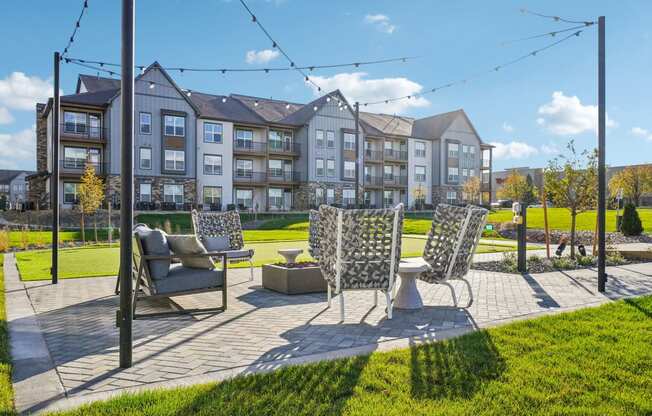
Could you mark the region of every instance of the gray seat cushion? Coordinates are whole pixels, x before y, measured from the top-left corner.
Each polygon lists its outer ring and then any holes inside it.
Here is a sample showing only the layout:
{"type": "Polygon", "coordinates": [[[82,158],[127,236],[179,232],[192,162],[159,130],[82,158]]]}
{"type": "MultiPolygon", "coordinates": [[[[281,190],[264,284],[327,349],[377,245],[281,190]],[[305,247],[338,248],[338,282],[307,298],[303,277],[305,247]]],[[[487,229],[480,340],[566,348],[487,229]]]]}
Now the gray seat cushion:
{"type": "MultiPolygon", "coordinates": [[[[160,230],[153,230],[145,225],[141,225],[139,224],[135,231],[140,239],[145,255],[170,256],[171,254],[167,239],[166,233],[160,230]]],[[[149,260],[148,264],[150,275],[153,280],[157,280],[166,278],[170,267],[170,260],[149,260]]]]}
{"type": "Polygon", "coordinates": [[[178,264],[171,267],[166,278],[153,282],[156,288],[157,294],[162,294],[187,291],[204,289],[223,285],[224,279],[224,270],[210,270],[184,267],[183,265],[178,264]]]}
{"type": "Polygon", "coordinates": [[[254,252],[252,249],[242,249],[240,250],[228,250],[224,252],[227,254],[227,259],[247,259],[253,256],[254,252]]]}
{"type": "Polygon", "coordinates": [[[230,245],[230,241],[228,236],[216,236],[214,237],[206,237],[202,239],[204,245],[209,252],[216,252],[230,250],[231,246],[230,245]]]}

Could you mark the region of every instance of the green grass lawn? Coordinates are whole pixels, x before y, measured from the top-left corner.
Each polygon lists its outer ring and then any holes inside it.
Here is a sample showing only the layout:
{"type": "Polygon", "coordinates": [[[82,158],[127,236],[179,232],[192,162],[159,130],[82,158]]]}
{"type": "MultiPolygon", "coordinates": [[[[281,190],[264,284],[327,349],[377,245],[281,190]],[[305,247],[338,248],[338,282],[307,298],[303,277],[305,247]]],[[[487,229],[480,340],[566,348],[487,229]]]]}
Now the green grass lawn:
{"type": "MultiPolygon", "coordinates": [[[[116,275],[119,264],[119,249],[117,245],[112,247],[108,246],[61,249],[59,257],[59,278],[70,278],[108,276],[116,275]]],[[[51,250],[35,250],[15,253],[22,280],[30,281],[50,279],[51,250]]],[[[308,253],[308,241],[247,242],[245,247],[255,249],[254,262],[255,267],[284,260],[277,252],[282,248],[300,248],[305,251],[297,260],[302,261],[312,260],[308,253]]],[[[405,237],[402,241],[402,257],[414,257],[422,255],[426,239],[421,238],[411,238],[405,237]]],[[[516,248],[514,244],[504,243],[487,245],[482,243],[478,248],[477,253],[512,251],[516,248]]],[[[248,263],[238,263],[228,266],[232,268],[248,267],[248,263]]]]}
{"type": "Polygon", "coordinates": [[[7,415],[14,414],[13,399],[13,393],[11,379],[11,359],[9,351],[9,342],[6,318],[5,300],[3,267],[4,255],[0,254],[0,414],[7,415]]]}
{"type": "Polygon", "coordinates": [[[236,377],[225,382],[123,395],[109,400],[88,405],[61,415],[262,415],[564,415],[648,415],[652,413],[652,296],[613,303],[604,306],[530,320],[472,333],[443,342],[416,346],[412,348],[284,368],[270,373],[236,377]]]}

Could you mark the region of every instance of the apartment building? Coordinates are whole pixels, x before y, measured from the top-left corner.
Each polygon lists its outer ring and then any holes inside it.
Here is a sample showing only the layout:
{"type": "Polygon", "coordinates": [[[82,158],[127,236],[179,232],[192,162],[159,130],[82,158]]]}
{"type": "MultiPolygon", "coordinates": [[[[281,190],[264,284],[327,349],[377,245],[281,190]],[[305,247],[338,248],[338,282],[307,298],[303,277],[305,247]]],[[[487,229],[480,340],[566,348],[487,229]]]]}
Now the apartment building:
{"type": "MultiPolygon", "coordinates": [[[[463,110],[420,119],[360,111],[358,136],[353,108],[339,91],[334,91],[305,104],[236,94],[216,95],[182,89],[158,63],[153,63],[135,79],[135,200],[137,209],[226,209],[232,206],[259,211],[305,210],[323,203],[351,206],[362,204],[371,207],[389,206],[402,202],[411,207],[444,201],[457,203],[465,201],[461,191],[464,181],[475,175],[483,179],[483,192],[490,192],[491,146],[483,143],[463,110]]],[[[120,80],[80,74],[75,94],[61,97],[61,126],[52,126],[52,101],[37,105],[37,173],[30,176],[31,198],[46,205],[49,195],[49,177],[54,162],[60,165],[60,199],[65,209],[76,204],[78,186],[84,169],[90,165],[105,179],[109,200],[119,204],[121,150],[120,145],[120,80]],[[52,128],[60,130],[60,161],[52,161],[52,128]]]]}

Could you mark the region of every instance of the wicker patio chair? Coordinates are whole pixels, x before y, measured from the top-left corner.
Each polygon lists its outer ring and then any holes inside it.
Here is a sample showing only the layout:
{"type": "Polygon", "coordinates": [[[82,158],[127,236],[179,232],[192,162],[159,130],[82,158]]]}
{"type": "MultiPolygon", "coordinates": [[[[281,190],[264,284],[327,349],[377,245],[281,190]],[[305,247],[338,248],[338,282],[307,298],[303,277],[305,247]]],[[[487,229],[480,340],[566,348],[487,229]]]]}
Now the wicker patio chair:
{"type": "Polygon", "coordinates": [[[344,290],[374,290],[374,305],[377,305],[377,291],[381,291],[386,295],[388,319],[392,319],[392,292],[400,260],[403,213],[403,205],[399,204],[395,209],[359,210],[345,210],[323,205],[319,210],[319,262],[322,273],[328,284],[328,304],[330,308],[332,294],[340,295],[340,306],[341,320],[344,321],[344,290]]]}
{"type": "Polygon", "coordinates": [[[309,210],[309,253],[314,259],[318,260],[320,251],[319,244],[319,220],[320,218],[318,210],[309,210]]]}
{"type": "Polygon", "coordinates": [[[147,226],[140,224],[135,229],[133,236],[133,252],[132,273],[134,281],[133,304],[133,319],[139,319],[167,315],[197,313],[207,313],[227,310],[227,253],[209,252],[200,254],[176,255],[167,250],[167,254],[147,253],[141,238],[143,232],[151,231],[147,226]],[[222,306],[213,308],[193,309],[180,309],[169,312],[162,312],[137,315],[137,305],[139,300],[146,298],[168,298],[178,296],[210,292],[222,291],[222,306]],[[186,267],[178,261],[192,257],[210,257],[220,263],[221,268],[216,268],[211,270],[186,267]]]}
{"type": "Polygon", "coordinates": [[[424,248],[423,258],[430,266],[430,270],[422,273],[417,277],[421,280],[430,283],[447,285],[451,291],[455,306],[457,306],[457,297],[453,287],[447,282],[455,279],[464,281],[468,288],[470,299],[468,306],[473,303],[473,293],[469,282],[464,278],[469,270],[474,252],[477,248],[488,214],[487,210],[480,207],[469,205],[465,207],[461,207],[444,204],[439,204],[436,208],[426,244],[424,248]]]}
{"type": "Polygon", "coordinates": [[[244,249],[244,243],[240,217],[238,211],[214,212],[209,212],[193,210],[191,214],[193,227],[194,232],[209,251],[215,251],[226,252],[229,263],[249,262],[250,270],[250,281],[254,279],[253,272],[253,261],[254,249],[244,249]]]}

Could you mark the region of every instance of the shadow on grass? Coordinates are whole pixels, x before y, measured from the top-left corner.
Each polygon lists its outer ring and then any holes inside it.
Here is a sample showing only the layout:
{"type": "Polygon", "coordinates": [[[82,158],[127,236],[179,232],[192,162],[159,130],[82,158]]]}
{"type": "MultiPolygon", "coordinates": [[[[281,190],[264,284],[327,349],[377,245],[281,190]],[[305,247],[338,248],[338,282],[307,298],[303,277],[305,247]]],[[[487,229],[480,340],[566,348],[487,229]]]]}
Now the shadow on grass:
{"type": "Polygon", "coordinates": [[[624,302],[630,306],[636,309],[644,314],[649,318],[652,319],[652,308],[647,308],[643,306],[642,306],[641,302],[637,301],[637,299],[625,299],[624,302]]]}

